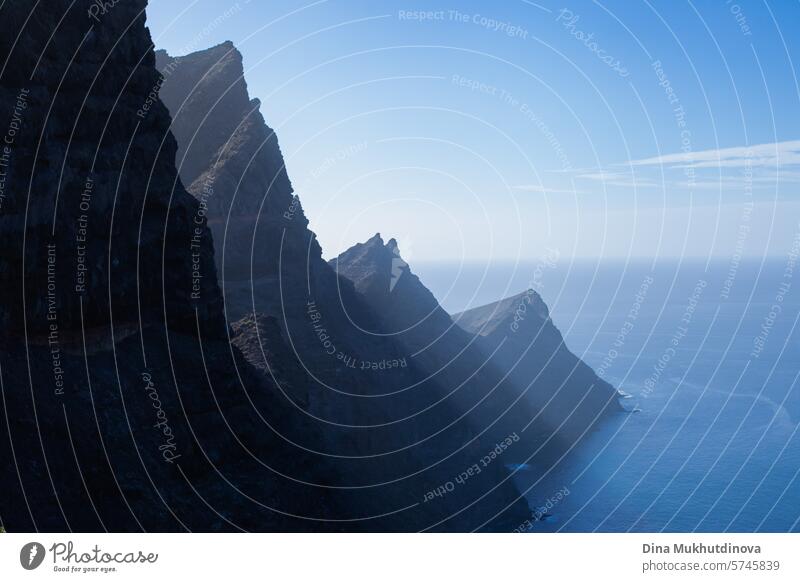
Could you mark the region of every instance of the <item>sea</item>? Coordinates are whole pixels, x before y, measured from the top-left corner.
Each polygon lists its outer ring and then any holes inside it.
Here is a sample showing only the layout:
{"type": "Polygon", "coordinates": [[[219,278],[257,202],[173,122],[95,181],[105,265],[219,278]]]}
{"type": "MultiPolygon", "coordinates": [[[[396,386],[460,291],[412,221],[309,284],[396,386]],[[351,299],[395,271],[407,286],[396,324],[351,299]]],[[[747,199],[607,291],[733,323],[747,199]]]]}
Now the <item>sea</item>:
{"type": "Polygon", "coordinates": [[[620,391],[625,412],[614,415],[546,467],[524,462],[510,468],[535,517],[527,529],[534,532],[800,532],[800,390],[797,383],[800,372],[800,261],[793,255],[775,258],[720,261],[661,259],[567,261],[556,256],[525,263],[415,263],[414,271],[451,314],[534,288],[544,299],[569,348],[620,391]]]}

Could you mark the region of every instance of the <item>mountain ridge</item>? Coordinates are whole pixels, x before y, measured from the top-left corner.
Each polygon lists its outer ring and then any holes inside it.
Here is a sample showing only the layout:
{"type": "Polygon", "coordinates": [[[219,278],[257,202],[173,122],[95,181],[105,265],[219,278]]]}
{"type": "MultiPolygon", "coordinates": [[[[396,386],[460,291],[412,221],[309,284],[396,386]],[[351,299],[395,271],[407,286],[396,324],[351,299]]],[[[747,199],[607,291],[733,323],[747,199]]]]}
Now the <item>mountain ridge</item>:
{"type": "MultiPolygon", "coordinates": [[[[226,43],[209,51],[177,57],[175,67],[165,73],[161,96],[171,112],[183,161],[182,177],[188,182],[214,171],[216,207],[209,207],[208,219],[216,240],[221,236],[224,243],[216,258],[222,279],[225,309],[236,331],[232,339],[252,364],[281,383],[285,379],[305,414],[324,427],[323,441],[301,441],[306,447],[340,455],[337,466],[353,486],[387,481],[384,497],[402,499],[410,506],[422,500],[425,492],[456,475],[487,444],[476,438],[473,419],[466,418],[446,400],[447,386],[423,373],[404,348],[381,330],[378,316],[348,279],[340,276],[322,258],[322,250],[302,213],[299,199],[294,195],[295,215],[287,218],[283,205],[289,201],[290,187],[274,133],[265,126],[254,129],[240,122],[250,114],[240,106],[227,108],[223,127],[210,127],[218,118],[214,113],[221,95],[229,91],[239,93],[238,103],[252,102],[241,79],[241,56],[226,43]],[[251,207],[254,200],[261,200],[254,226],[237,213],[235,204],[251,207]],[[251,166],[230,162],[254,150],[271,152],[264,164],[251,154],[251,166]],[[214,147],[192,148],[193,134],[218,136],[214,147]],[[229,72],[223,75],[215,63],[222,58],[229,72]],[[202,90],[202,100],[190,96],[195,88],[202,90]],[[240,152],[239,143],[253,143],[240,152]],[[221,157],[210,151],[228,152],[221,157]],[[242,261],[242,249],[246,249],[246,261],[242,261]],[[360,425],[370,427],[366,434],[360,425]]],[[[503,528],[526,517],[525,504],[509,481],[502,464],[488,468],[466,488],[438,503],[425,505],[407,515],[384,519],[389,530],[419,528],[423,522],[440,523],[439,529],[503,528]],[[460,502],[478,492],[488,495],[483,506],[470,513],[458,512],[460,502]]],[[[163,68],[173,61],[163,52],[159,62],[163,68]]],[[[198,199],[203,195],[196,187],[189,188],[198,199]]]]}
{"type": "Polygon", "coordinates": [[[579,440],[591,426],[607,415],[620,410],[617,391],[606,382],[597,377],[591,368],[569,351],[560,332],[550,318],[549,310],[539,294],[532,289],[452,316],[447,313],[401,257],[396,241],[385,243],[379,234],[365,242],[356,244],[329,262],[337,271],[351,280],[386,323],[386,327],[408,344],[407,349],[422,359],[428,354],[426,369],[436,374],[445,366],[464,368],[450,383],[463,381],[475,367],[475,362],[485,362],[490,365],[481,366],[482,381],[494,387],[493,392],[506,391],[494,410],[508,412],[507,406],[514,402],[520,424],[527,413],[516,398],[521,394],[531,407],[530,416],[544,433],[555,435],[568,444],[579,440]],[[398,277],[392,280],[398,264],[404,265],[398,277]]]}

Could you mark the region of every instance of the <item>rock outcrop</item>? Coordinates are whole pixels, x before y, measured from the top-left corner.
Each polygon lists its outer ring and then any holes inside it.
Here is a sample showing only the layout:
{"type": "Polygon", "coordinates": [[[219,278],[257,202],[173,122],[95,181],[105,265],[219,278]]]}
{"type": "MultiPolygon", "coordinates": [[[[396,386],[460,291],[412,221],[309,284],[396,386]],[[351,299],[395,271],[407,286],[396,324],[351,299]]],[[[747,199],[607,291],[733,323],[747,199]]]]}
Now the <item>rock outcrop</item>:
{"type": "Polygon", "coordinates": [[[250,99],[245,80],[241,54],[229,41],[218,46],[181,57],[171,57],[164,51],[156,51],[157,67],[164,77],[159,96],[168,106],[173,117],[172,130],[178,142],[177,165],[186,188],[201,202],[216,243],[217,261],[222,278],[228,280],[247,280],[278,273],[278,253],[264,255],[262,250],[282,247],[285,255],[319,253],[318,245],[307,229],[308,224],[288,177],[276,134],[263,120],[258,99],[250,99]]]}
{"type": "Polygon", "coordinates": [[[618,391],[597,376],[593,370],[568,349],[560,332],[554,324],[545,303],[536,291],[530,289],[524,292],[497,302],[453,315],[453,321],[477,339],[484,352],[494,354],[492,359],[511,372],[512,376],[550,428],[573,439],[579,438],[596,422],[611,413],[621,411],[618,391]]]}
{"type": "MultiPolygon", "coordinates": [[[[394,238],[385,243],[379,233],[362,244],[358,244],[329,262],[337,273],[349,279],[379,317],[380,330],[389,334],[409,354],[426,377],[433,378],[447,388],[448,399],[457,410],[471,420],[476,429],[498,438],[513,432],[532,434],[538,430],[538,426],[531,427],[535,412],[502,368],[498,367],[491,354],[483,353],[474,337],[455,324],[433,295],[422,283],[402,257],[394,238]]],[[[369,322],[355,320],[360,326],[367,327],[369,322]]]]}
{"type": "Polygon", "coordinates": [[[612,410],[620,410],[616,391],[567,349],[560,333],[550,319],[546,305],[535,292],[527,293],[463,313],[451,318],[403,259],[394,238],[385,243],[377,233],[373,238],[346,251],[330,262],[338,273],[350,279],[380,317],[382,327],[415,356],[417,364],[429,374],[445,379],[446,385],[462,387],[452,396],[462,410],[472,410],[477,402],[484,411],[483,419],[490,419],[502,426],[522,426],[541,434],[551,435],[571,445],[599,419],[612,410]]]}

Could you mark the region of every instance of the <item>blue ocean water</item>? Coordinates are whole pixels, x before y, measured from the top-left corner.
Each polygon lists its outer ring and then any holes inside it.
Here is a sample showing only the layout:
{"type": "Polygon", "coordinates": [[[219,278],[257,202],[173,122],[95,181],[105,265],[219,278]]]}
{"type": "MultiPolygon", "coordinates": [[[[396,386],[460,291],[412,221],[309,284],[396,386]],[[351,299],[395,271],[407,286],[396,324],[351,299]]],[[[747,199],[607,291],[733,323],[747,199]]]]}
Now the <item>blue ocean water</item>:
{"type": "Polygon", "coordinates": [[[609,420],[547,469],[534,466],[516,471],[516,479],[533,509],[548,505],[532,531],[800,531],[800,390],[797,383],[800,370],[800,266],[789,257],[764,261],[722,262],[683,261],[589,262],[541,261],[529,264],[461,265],[444,263],[415,265],[415,271],[451,313],[523,291],[532,284],[544,297],[570,348],[629,397],[622,402],[629,411],[609,420]]]}

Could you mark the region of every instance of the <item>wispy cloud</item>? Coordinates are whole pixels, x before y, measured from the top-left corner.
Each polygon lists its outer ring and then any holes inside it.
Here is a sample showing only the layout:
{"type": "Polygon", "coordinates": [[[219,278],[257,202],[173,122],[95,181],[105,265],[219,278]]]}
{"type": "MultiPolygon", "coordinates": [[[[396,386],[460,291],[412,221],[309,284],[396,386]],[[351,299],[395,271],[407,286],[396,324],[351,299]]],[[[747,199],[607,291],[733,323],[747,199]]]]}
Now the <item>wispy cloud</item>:
{"type": "Polygon", "coordinates": [[[614,171],[598,170],[598,171],[582,173],[577,175],[576,178],[597,181],[609,186],[613,186],[632,187],[636,188],[641,187],[654,187],[660,185],[652,180],[639,177],[631,171],[614,171]]]}
{"type": "Polygon", "coordinates": [[[525,184],[517,185],[512,188],[515,190],[528,192],[545,193],[585,193],[585,191],[573,188],[554,188],[541,185],[525,184]]]}
{"type": "Polygon", "coordinates": [[[788,141],[747,146],[741,146],[684,153],[670,154],[630,161],[627,165],[634,166],[662,166],[684,168],[688,167],[699,168],[725,168],[770,167],[779,168],[800,164],[800,140],[788,141]]]}
{"type": "Polygon", "coordinates": [[[800,140],[773,143],[733,147],[685,153],[674,153],[613,164],[603,168],[575,170],[574,179],[592,180],[610,186],[633,188],[651,187],[713,190],[753,187],[766,189],[784,184],[800,184],[800,140]]]}

